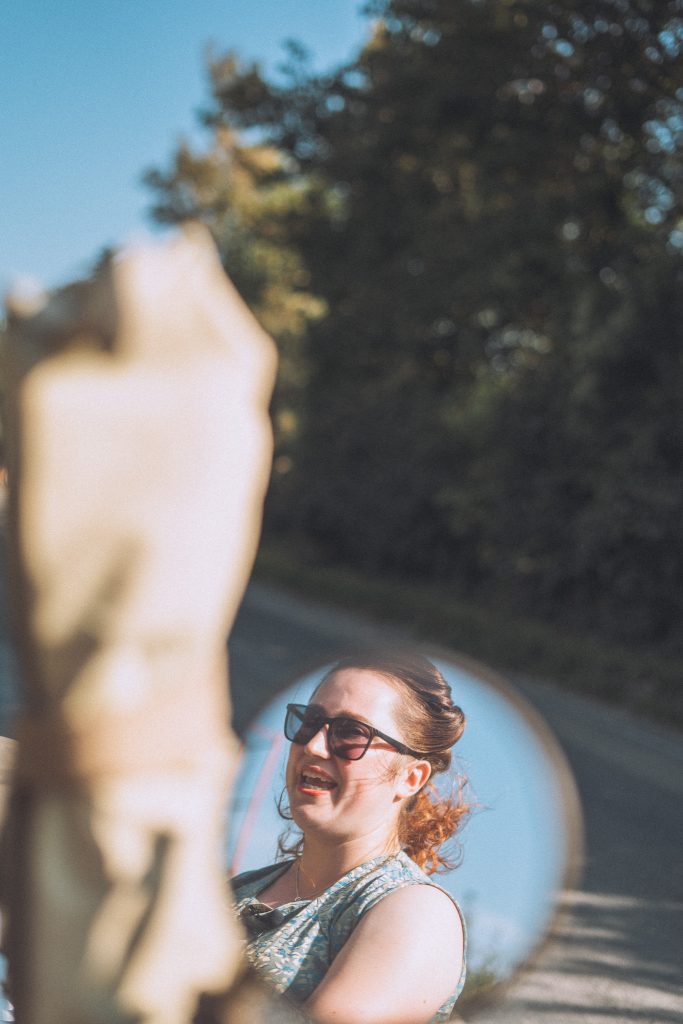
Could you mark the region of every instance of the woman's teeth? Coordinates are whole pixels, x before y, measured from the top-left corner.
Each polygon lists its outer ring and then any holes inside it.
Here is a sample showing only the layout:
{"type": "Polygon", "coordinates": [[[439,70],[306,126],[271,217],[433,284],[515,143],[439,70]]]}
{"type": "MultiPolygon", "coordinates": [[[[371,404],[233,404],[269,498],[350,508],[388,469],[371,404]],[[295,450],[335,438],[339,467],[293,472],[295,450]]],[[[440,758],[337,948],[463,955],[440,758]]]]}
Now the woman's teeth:
{"type": "Polygon", "coordinates": [[[334,788],[336,784],[331,780],[320,776],[316,774],[310,774],[306,772],[302,772],[301,776],[301,780],[304,785],[309,788],[330,789],[334,788]]]}

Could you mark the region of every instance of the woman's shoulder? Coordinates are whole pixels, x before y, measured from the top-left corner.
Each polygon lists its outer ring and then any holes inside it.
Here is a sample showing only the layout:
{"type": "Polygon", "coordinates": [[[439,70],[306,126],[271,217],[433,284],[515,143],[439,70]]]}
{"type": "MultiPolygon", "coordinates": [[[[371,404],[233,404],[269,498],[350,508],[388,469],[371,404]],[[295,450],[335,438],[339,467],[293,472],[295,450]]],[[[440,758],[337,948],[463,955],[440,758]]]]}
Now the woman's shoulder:
{"type": "Polygon", "coordinates": [[[379,908],[387,920],[396,915],[401,921],[410,920],[412,929],[423,927],[428,931],[441,926],[450,930],[458,922],[464,938],[464,923],[461,910],[455,898],[444,888],[425,877],[422,883],[418,880],[398,886],[385,892],[381,898],[375,900],[365,908],[365,912],[372,910],[375,917],[379,908]]]}
{"type": "MultiPolygon", "coordinates": [[[[349,993],[358,1001],[374,1000],[376,1019],[384,1019],[382,1000],[387,993],[402,1006],[413,1007],[416,995],[424,992],[425,978],[434,1004],[430,1009],[433,1021],[447,1020],[465,979],[466,936],[459,907],[451,895],[427,875],[405,855],[399,855],[383,864],[375,864],[365,877],[362,889],[350,893],[328,936],[333,965],[315,1003],[315,1009],[320,1010],[328,999],[335,1000],[343,993],[349,993]],[[399,980],[396,971],[397,962],[401,964],[399,980]]],[[[419,1001],[414,1007],[416,1020],[425,1009],[423,996],[419,995],[419,1001]]]]}
{"type": "Polygon", "coordinates": [[[359,909],[366,904],[392,892],[410,886],[424,886],[442,891],[454,902],[453,897],[441,886],[423,871],[409,856],[402,851],[397,854],[368,863],[358,874],[351,892],[354,905],[359,909]]]}
{"type": "Polygon", "coordinates": [[[341,888],[337,896],[334,920],[334,930],[340,942],[344,941],[359,922],[368,912],[393,894],[409,889],[413,892],[410,898],[411,905],[415,906],[422,902],[427,907],[434,906],[435,902],[446,900],[453,906],[462,922],[462,914],[456,901],[450,893],[424,873],[421,868],[404,853],[367,864],[365,871],[359,873],[353,884],[341,888]]]}

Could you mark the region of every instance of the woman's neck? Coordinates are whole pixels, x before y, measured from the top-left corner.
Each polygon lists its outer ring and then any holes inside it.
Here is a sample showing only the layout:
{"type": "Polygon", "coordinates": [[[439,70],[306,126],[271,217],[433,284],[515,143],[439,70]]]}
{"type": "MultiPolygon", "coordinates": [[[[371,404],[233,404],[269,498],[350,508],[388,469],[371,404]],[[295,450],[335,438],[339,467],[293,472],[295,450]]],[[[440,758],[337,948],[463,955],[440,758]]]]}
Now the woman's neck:
{"type": "Polygon", "coordinates": [[[304,848],[298,863],[297,878],[299,895],[304,898],[319,894],[352,869],[377,857],[395,854],[401,849],[395,839],[390,839],[384,834],[380,836],[370,835],[344,842],[329,842],[314,836],[306,836],[304,840],[304,848]]]}

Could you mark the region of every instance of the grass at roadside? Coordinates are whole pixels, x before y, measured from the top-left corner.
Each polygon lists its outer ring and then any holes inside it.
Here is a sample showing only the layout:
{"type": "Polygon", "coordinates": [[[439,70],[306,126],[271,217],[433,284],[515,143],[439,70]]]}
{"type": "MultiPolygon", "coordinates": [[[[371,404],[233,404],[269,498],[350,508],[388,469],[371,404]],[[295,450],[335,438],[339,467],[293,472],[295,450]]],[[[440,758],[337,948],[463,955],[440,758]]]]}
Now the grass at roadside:
{"type": "Polygon", "coordinates": [[[311,598],[385,622],[405,625],[417,639],[443,644],[485,662],[503,672],[523,672],[533,677],[549,679],[562,685],[638,711],[656,720],[683,727],[683,661],[631,649],[562,630],[558,627],[496,609],[454,599],[448,592],[437,587],[384,581],[344,568],[313,564],[297,557],[297,551],[270,543],[261,547],[256,563],[255,578],[275,583],[301,596],[311,598]]]}

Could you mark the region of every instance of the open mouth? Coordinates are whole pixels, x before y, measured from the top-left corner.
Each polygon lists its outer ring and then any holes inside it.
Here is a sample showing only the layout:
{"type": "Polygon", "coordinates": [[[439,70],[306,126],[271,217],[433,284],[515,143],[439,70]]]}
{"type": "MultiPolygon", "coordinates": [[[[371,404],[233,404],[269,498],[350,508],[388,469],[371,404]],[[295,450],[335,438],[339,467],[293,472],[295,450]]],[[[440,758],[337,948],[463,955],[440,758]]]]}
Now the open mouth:
{"type": "Polygon", "coordinates": [[[301,787],[311,790],[331,790],[336,788],[336,783],[329,778],[310,769],[304,769],[300,774],[299,780],[301,787]]]}

